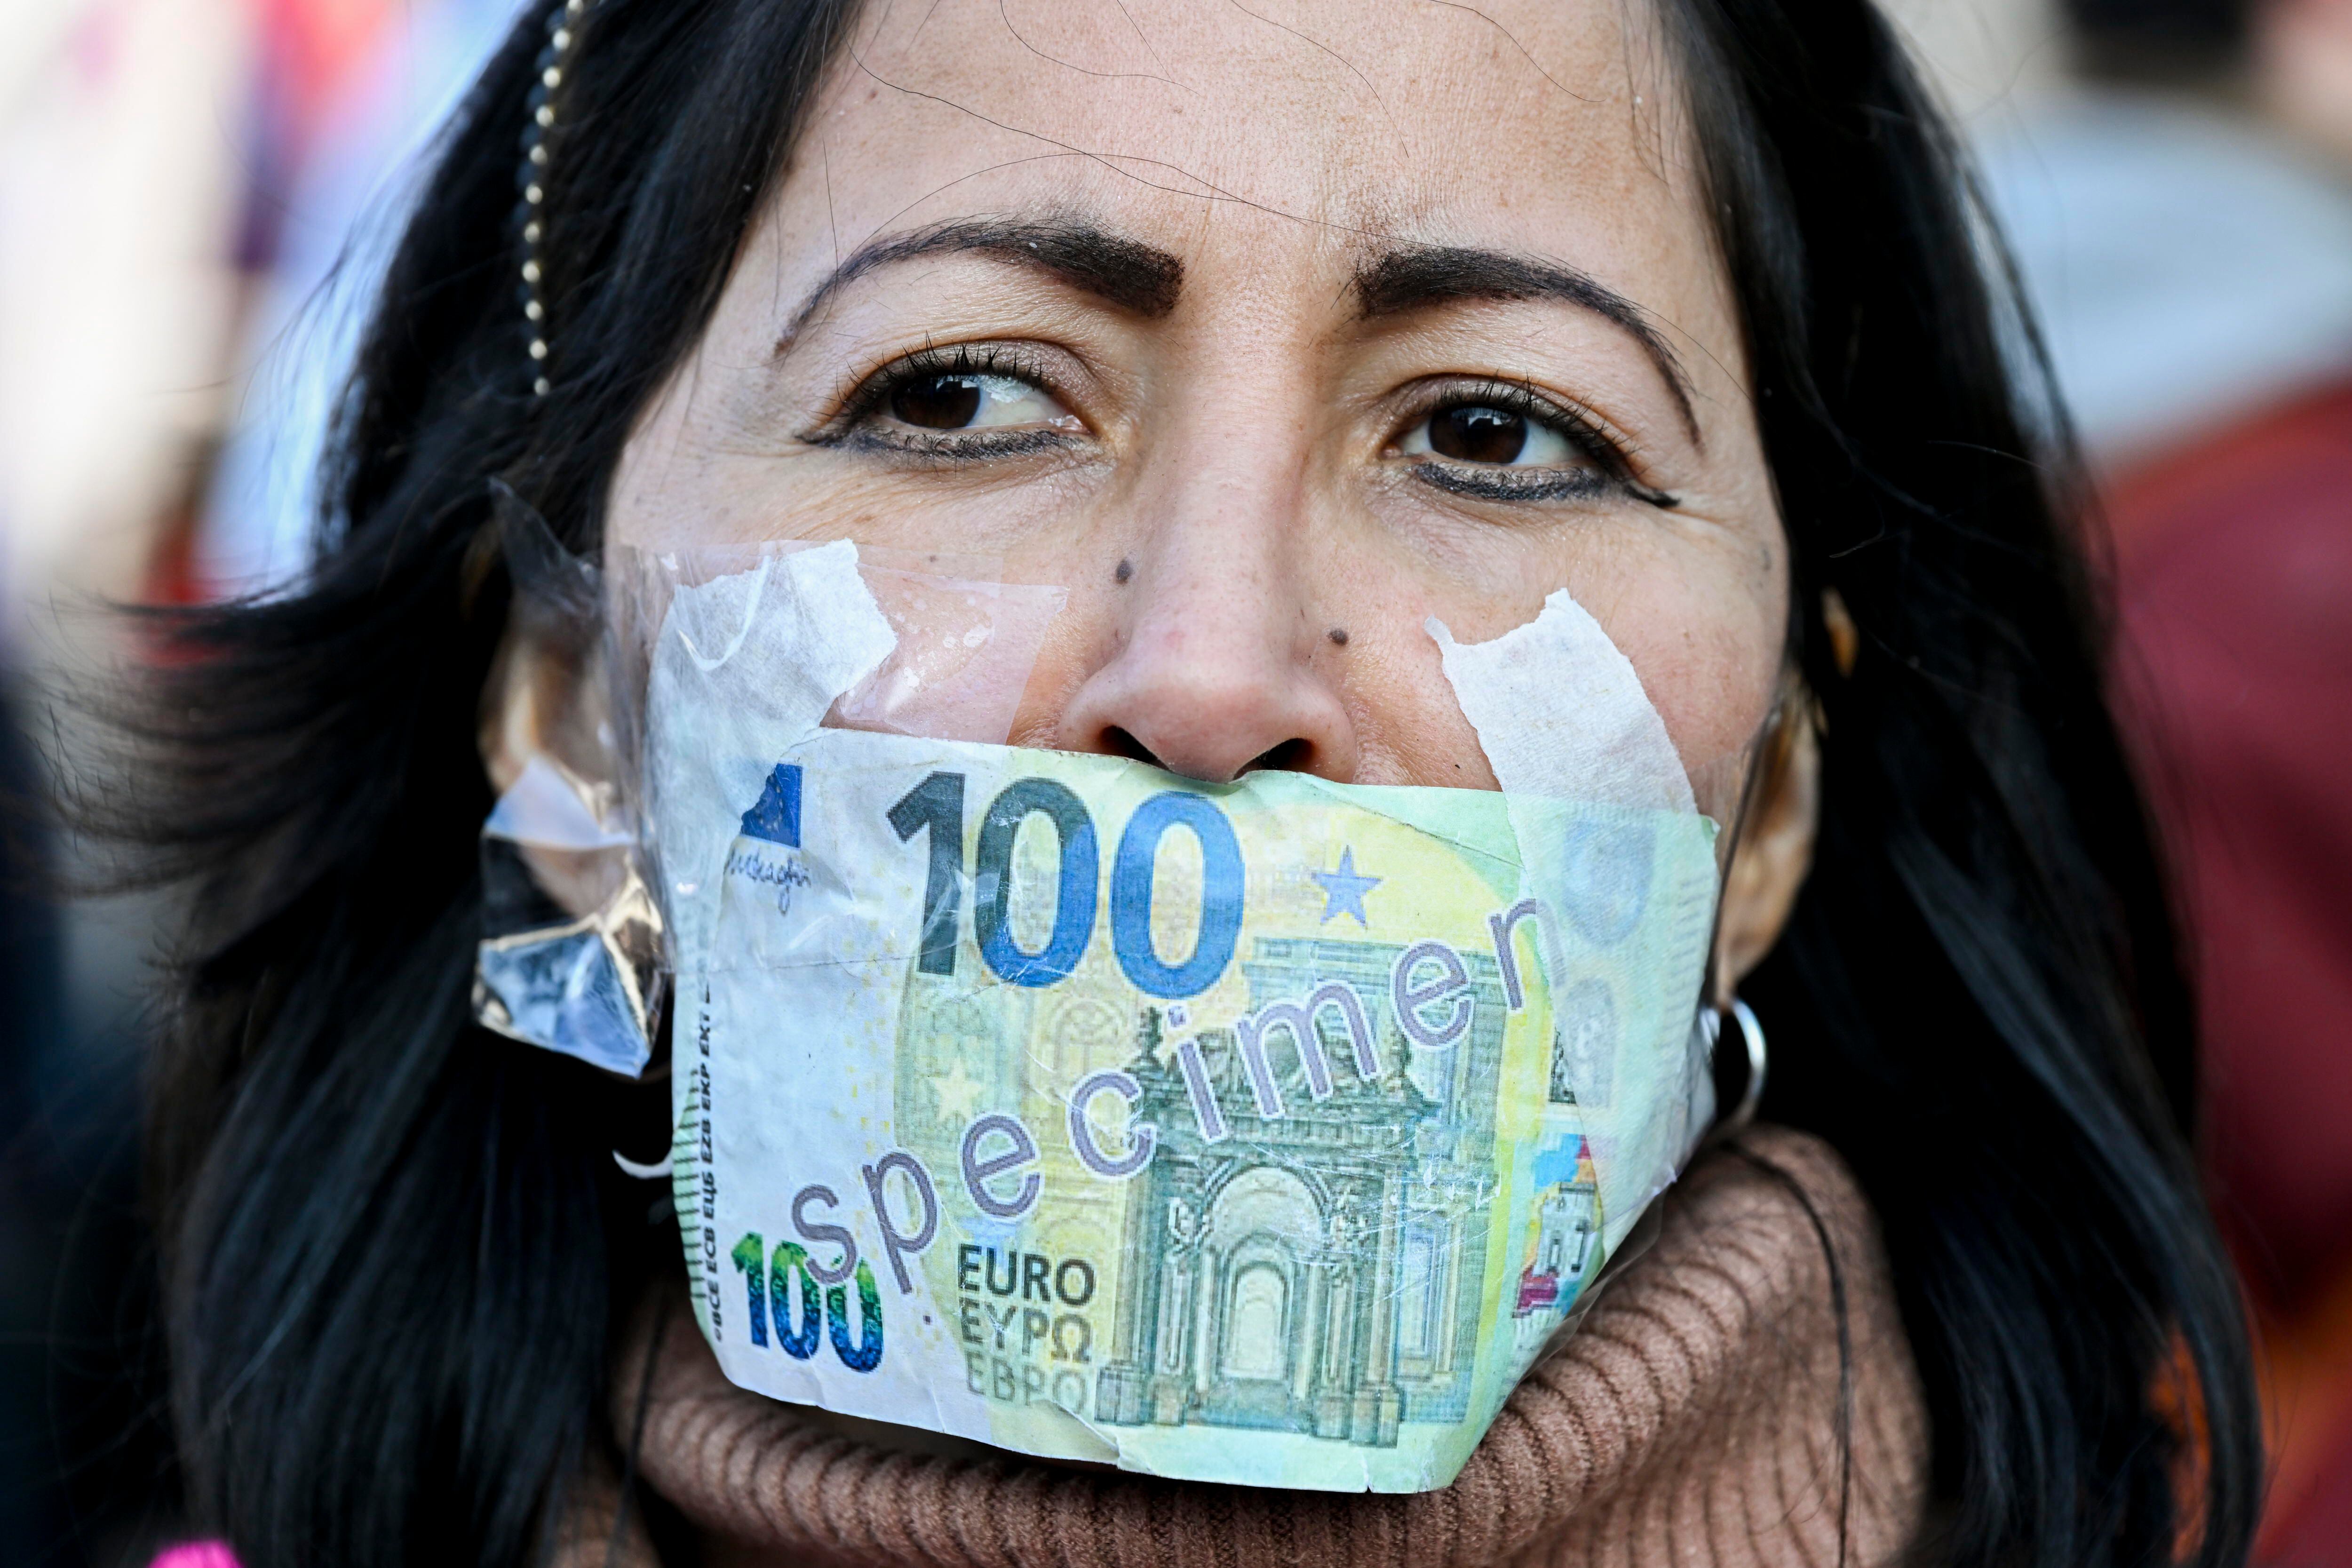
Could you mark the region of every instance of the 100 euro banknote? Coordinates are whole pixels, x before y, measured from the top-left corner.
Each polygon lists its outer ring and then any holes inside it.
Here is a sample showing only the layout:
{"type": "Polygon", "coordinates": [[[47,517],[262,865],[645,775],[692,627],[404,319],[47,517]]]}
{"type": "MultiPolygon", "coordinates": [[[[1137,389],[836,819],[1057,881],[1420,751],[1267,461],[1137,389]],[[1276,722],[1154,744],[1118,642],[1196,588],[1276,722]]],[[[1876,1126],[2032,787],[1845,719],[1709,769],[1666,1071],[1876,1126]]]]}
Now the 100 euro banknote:
{"type": "Polygon", "coordinates": [[[1210,786],[1114,759],[824,730],[776,761],[704,891],[711,912],[677,962],[676,1190],[700,1324],[733,1381],[770,1395],[1051,1456],[1197,1479],[1331,1489],[1418,1490],[1449,1481],[1623,1229],[1688,1143],[1691,1020],[1714,912],[1713,825],[1705,818],[1452,790],[1349,786],[1275,772],[1210,786]]]}

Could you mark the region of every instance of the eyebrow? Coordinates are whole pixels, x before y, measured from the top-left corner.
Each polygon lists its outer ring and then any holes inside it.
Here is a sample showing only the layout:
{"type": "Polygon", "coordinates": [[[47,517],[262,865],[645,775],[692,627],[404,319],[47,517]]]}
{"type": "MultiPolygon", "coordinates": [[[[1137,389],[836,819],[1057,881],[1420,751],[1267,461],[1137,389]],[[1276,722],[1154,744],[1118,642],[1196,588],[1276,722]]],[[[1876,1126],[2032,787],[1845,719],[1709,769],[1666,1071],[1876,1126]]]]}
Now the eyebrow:
{"type": "Polygon", "coordinates": [[[1436,246],[1415,246],[1384,250],[1360,262],[1351,282],[1362,318],[1369,320],[1460,300],[1557,300],[1586,309],[1614,323],[1634,339],[1666,380],[1685,426],[1696,442],[1700,438],[1686,372],[1643,308],[1585,273],[1562,264],[1482,248],[1436,246]]]}
{"type": "Polygon", "coordinates": [[[795,342],[807,322],[832,295],[859,277],[881,268],[918,258],[948,254],[975,254],[1033,267],[1129,313],[1149,320],[1166,316],[1173,310],[1181,291],[1184,267],[1176,256],[1080,221],[1014,222],[956,219],[907,234],[872,240],[841,262],[808,294],[778,340],[779,353],[795,342]]]}

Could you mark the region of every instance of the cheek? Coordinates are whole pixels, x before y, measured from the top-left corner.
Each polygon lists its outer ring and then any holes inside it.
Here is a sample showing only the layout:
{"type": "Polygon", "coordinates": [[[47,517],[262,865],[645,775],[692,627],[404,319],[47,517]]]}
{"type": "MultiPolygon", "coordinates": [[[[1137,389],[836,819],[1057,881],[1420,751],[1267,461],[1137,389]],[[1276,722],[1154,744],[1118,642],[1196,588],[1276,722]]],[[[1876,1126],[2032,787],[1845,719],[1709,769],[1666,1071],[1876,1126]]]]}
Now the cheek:
{"type": "Polygon", "coordinates": [[[1768,717],[1779,678],[1784,640],[1785,589],[1776,572],[1761,585],[1727,571],[1689,570],[1670,574],[1647,574],[1620,584],[1605,604],[1589,606],[1632,663],[1685,765],[1696,780],[1748,744],[1768,717]]]}
{"type": "Polygon", "coordinates": [[[1755,542],[1779,526],[1767,516],[1716,533],[1712,523],[1672,535],[1651,530],[1642,538],[1593,539],[1540,560],[1522,558],[1509,588],[1492,582],[1467,595],[1461,581],[1436,586],[1424,575],[1403,574],[1364,596],[1362,613],[1387,628],[1383,641],[1397,651],[1362,693],[1397,748],[1413,759],[1412,783],[1456,783],[1448,753],[1473,739],[1423,622],[1433,611],[1465,641],[1483,642],[1535,618],[1549,593],[1563,587],[1599,624],[1630,663],[1703,802],[1738,784],[1738,761],[1769,717],[1778,691],[1785,639],[1787,588],[1780,544],[1755,542]]]}
{"type": "Polygon", "coordinates": [[[1777,692],[1783,651],[1787,591],[1777,541],[1769,550],[1752,542],[1759,528],[1711,532],[1715,524],[1697,524],[1687,531],[1591,541],[1543,560],[1522,560],[1514,587],[1502,588],[1486,573],[1483,592],[1458,582],[1433,594],[1423,582],[1399,581],[1364,604],[1405,656],[1379,670],[1380,683],[1362,693],[1393,747],[1411,761],[1412,783],[1460,783],[1449,756],[1473,739],[1422,622],[1433,610],[1465,642],[1485,642],[1535,617],[1549,592],[1563,587],[1598,623],[1633,667],[1706,810],[1716,814],[1738,785],[1743,754],[1769,716],[1777,692]]]}

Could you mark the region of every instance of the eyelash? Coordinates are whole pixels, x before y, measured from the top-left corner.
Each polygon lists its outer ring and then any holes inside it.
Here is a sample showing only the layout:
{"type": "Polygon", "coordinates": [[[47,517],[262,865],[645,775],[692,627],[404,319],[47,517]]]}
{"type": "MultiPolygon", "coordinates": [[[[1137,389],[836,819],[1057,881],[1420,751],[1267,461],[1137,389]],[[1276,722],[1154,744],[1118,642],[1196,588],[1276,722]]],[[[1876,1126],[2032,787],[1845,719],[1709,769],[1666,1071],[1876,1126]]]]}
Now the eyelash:
{"type": "MultiPolygon", "coordinates": [[[[835,415],[802,438],[813,445],[958,461],[979,461],[1067,449],[1074,438],[1067,431],[1034,429],[963,434],[877,430],[867,421],[898,390],[919,380],[958,374],[1006,376],[1024,380],[1057,397],[1052,378],[1033,360],[1007,345],[958,345],[919,349],[869,375],[850,391],[835,415]]],[[[1661,510],[1676,507],[1679,498],[1637,482],[1626,453],[1580,408],[1538,394],[1525,384],[1489,380],[1439,387],[1424,396],[1412,422],[1424,421],[1448,406],[1476,405],[1498,408],[1556,430],[1592,461],[1598,469],[1513,479],[1504,470],[1483,470],[1438,460],[1414,461],[1406,468],[1417,481],[1465,499],[1516,501],[1591,499],[1616,489],[1661,510]]]]}
{"type": "Polygon", "coordinates": [[[1491,380],[1442,384],[1424,394],[1405,428],[1409,430],[1450,407],[1475,406],[1500,409],[1554,430],[1596,465],[1596,470],[1534,471],[1515,479],[1510,470],[1454,464],[1442,459],[1413,461],[1406,467],[1412,479],[1445,492],[1473,499],[1515,501],[1592,499],[1616,489],[1655,508],[1670,509],[1679,505],[1679,498],[1638,482],[1624,449],[1582,408],[1537,393],[1527,384],[1491,380]]]}
{"type": "Polygon", "coordinates": [[[1004,344],[960,344],[943,348],[925,346],[870,374],[846,395],[838,412],[801,438],[812,445],[961,461],[1022,457],[1043,451],[1066,449],[1074,438],[1068,431],[1041,429],[934,434],[908,429],[881,431],[867,422],[901,388],[926,379],[961,374],[1005,376],[1027,382],[1058,398],[1053,378],[1033,359],[1004,344]]]}

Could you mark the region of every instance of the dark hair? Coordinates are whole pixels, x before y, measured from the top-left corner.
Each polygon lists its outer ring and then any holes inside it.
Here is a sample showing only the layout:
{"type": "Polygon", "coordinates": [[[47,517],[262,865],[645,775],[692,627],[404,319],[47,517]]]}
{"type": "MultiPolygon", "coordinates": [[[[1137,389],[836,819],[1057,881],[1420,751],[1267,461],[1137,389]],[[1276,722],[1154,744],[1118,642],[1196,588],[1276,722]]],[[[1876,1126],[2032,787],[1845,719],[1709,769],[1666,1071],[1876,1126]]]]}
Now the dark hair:
{"type": "MultiPolygon", "coordinates": [[[[349,396],[316,574],[292,597],[177,614],[145,737],[164,749],[144,829],[197,884],[180,1020],[155,1079],[152,1158],[166,1226],[177,1416],[197,1520],[225,1531],[249,1564],[522,1563],[541,1549],[604,1421],[616,1309],[677,1256],[607,1152],[666,1143],[667,1097],[476,1028],[467,993],[481,899],[475,836],[489,803],[476,745],[477,708],[509,596],[490,534],[492,479],[511,484],[576,549],[593,550],[606,488],[631,423],[700,332],[852,8],[851,0],[603,0],[570,67],[543,206],[551,390],[537,398],[518,290],[517,142],[546,35],[543,16],[522,21],[459,115],[393,267],[349,396]]],[[[2065,501],[2063,426],[2016,391],[1969,199],[1950,144],[1885,26],[1864,0],[1673,0],[1669,6],[1795,561],[1794,644],[1826,718],[1822,838],[1788,936],[1749,986],[1776,1048],[1769,1115],[1821,1132],[1850,1161],[1880,1215],[1931,1408],[1945,1552],[1958,1563],[2078,1567],[2171,1561],[2188,1502],[2200,1564],[2243,1557],[2260,1469],[2250,1373],[2231,1279],[2200,1205],[2185,1140],[2192,1093],[2190,1013],[2146,826],[2100,694],[2102,624],[2065,501]],[[1861,632],[1860,659],[1841,674],[1822,619],[1833,588],[1861,632]]]]}

